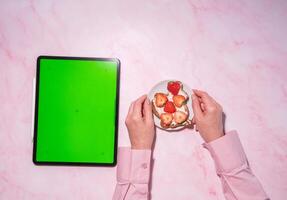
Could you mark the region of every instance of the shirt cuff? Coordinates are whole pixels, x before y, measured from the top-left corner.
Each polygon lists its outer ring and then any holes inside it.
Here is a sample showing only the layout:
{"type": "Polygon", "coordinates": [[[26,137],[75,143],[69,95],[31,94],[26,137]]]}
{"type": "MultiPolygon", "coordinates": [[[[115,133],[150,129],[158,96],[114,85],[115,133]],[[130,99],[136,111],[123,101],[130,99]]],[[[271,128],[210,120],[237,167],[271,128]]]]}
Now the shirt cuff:
{"type": "Polygon", "coordinates": [[[233,130],[227,133],[223,136],[215,140],[208,143],[204,143],[203,146],[208,149],[215,163],[216,170],[218,174],[231,172],[233,170],[238,168],[247,163],[247,159],[241,143],[238,136],[237,132],[233,130]]]}
{"type": "Polygon", "coordinates": [[[150,172],[151,150],[140,150],[132,149],[128,147],[120,147],[118,150],[118,156],[117,177],[117,181],[120,183],[126,183],[128,182],[142,184],[146,184],[149,182],[150,174],[150,172]]]}

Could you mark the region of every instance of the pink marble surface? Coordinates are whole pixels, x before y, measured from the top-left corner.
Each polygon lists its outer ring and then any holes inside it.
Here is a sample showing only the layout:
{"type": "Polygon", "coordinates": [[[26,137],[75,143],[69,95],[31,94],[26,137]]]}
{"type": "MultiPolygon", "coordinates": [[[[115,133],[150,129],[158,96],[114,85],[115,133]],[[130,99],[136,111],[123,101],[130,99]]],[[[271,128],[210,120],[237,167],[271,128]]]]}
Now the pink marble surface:
{"type": "MultiPolygon", "coordinates": [[[[287,0],[251,0],[229,1],[193,0],[173,1],[169,0],[143,1],[126,0],[118,1],[2,1],[0,3],[0,163],[0,199],[30,199],[82,199],[111,199],[115,184],[115,168],[71,167],[37,167],[32,164],[31,122],[32,80],[35,74],[36,57],[41,54],[77,56],[108,57],[118,57],[122,63],[120,106],[120,123],[119,145],[129,145],[129,139],[123,122],[130,102],[143,93],[147,93],[154,84],[163,79],[175,78],[184,81],[194,88],[200,88],[207,91],[221,103],[227,115],[226,130],[237,129],[253,170],[272,199],[286,199],[287,189],[287,66],[287,0]]],[[[220,183],[215,173],[213,163],[207,151],[201,147],[202,140],[194,130],[171,134],[158,130],[154,156],[155,160],[152,181],[152,200],[173,199],[223,199],[220,183]]]]}

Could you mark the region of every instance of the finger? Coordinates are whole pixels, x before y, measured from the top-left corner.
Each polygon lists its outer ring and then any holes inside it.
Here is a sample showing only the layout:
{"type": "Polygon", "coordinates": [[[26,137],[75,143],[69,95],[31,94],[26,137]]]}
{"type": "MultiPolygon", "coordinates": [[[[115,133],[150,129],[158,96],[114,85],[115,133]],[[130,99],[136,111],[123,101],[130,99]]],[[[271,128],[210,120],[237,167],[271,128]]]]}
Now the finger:
{"type": "Polygon", "coordinates": [[[193,117],[191,121],[192,123],[193,124],[197,124],[195,122],[195,118],[193,117]]]}
{"type": "Polygon", "coordinates": [[[200,106],[203,112],[204,111],[206,110],[204,104],[205,103],[200,103],[200,106]]]}
{"type": "Polygon", "coordinates": [[[205,107],[203,101],[201,97],[198,97],[198,98],[200,105],[201,108],[203,112],[205,111],[205,107]]]}
{"type": "Polygon", "coordinates": [[[143,111],[145,120],[149,122],[153,120],[152,106],[150,101],[149,98],[146,98],[144,102],[144,107],[143,111]]]}
{"type": "Polygon", "coordinates": [[[129,108],[128,112],[127,117],[131,116],[133,112],[134,102],[132,102],[129,107],[129,108]]]}
{"type": "Polygon", "coordinates": [[[193,91],[196,96],[199,97],[200,97],[200,98],[206,109],[208,109],[209,106],[213,106],[215,103],[215,102],[212,97],[211,97],[205,92],[200,90],[196,90],[194,89],[193,91]]]}
{"type": "Polygon", "coordinates": [[[200,106],[200,103],[197,96],[193,94],[192,95],[192,106],[194,113],[195,117],[199,116],[198,117],[202,116],[203,113],[200,106]]]}
{"type": "Polygon", "coordinates": [[[201,90],[193,89],[194,94],[198,97],[201,98],[202,101],[204,97],[205,98],[209,96],[207,92],[201,90]]]}
{"type": "Polygon", "coordinates": [[[193,89],[193,91],[196,95],[197,96],[199,97],[200,102],[204,102],[205,99],[208,99],[214,102],[217,102],[206,92],[201,90],[193,89]]]}
{"type": "Polygon", "coordinates": [[[147,97],[147,95],[143,95],[134,102],[133,111],[133,115],[137,116],[138,117],[142,117],[142,110],[143,106],[142,108],[143,105],[142,105],[145,100],[147,97]]]}

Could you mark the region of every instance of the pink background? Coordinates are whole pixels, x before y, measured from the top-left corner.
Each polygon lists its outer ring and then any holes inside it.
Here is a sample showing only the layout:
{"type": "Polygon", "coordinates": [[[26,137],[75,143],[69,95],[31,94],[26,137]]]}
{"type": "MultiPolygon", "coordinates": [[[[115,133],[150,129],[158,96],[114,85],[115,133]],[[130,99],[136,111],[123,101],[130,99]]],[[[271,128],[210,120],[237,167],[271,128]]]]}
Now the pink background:
{"type": "MultiPolygon", "coordinates": [[[[36,58],[41,54],[76,56],[107,57],[118,57],[122,63],[120,103],[119,138],[119,145],[130,145],[124,121],[130,102],[143,93],[147,93],[154,84],[164,79],[178,79],[188,83],[191,87],[205,90],[221,103],[227,116],[226,130],[237,129],[253,170],[272,199],[286,199],[287,191],[287,68],[287,0],[271,0],[212,1],[189,0],[175,1],[167,0],[145,1],[124,0],[114,1],[2,1],[0,6],[0,199],[42,199],[97,199],[102,200],[111,199],[115,185],[116,168],[76,167],[35,167],[31,161],[32,151],[31,135],[32,111],[32,80],[35,75],[36,58]]],[[[213,162],[207,151],[201,147],[202,139],[193,131],[184,131],[172,134],[157,130],[157,138],[154,153],[154,167],[152,179],[152,200],[173,199],[223,199],[220,183],[215,173],[213,162]]]]}

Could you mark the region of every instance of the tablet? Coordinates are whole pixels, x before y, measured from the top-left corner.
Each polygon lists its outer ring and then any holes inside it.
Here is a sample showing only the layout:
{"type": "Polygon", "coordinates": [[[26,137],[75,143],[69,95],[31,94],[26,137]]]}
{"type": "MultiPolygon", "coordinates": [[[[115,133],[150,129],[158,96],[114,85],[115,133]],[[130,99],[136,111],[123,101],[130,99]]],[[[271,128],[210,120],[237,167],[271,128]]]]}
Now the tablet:
{"type": "Polygon", "coordinates": [[[119,79],[120,67],[120,63],[119,59],[67,57],[45,56],[40,56],[37,60],[36,87],[33,150],[33,162],[38,165],[101,165],[112,166],[116,165],[117,136],[118,126],[119,79]]]}

